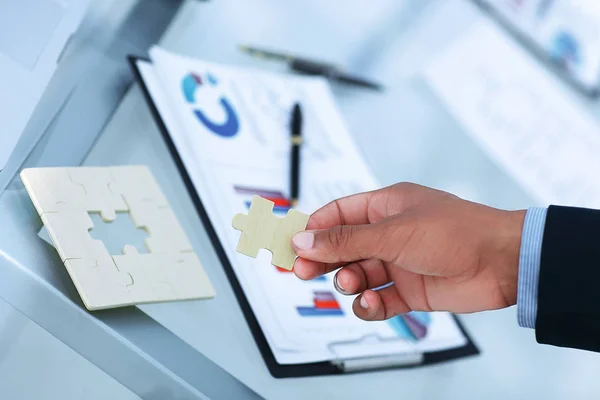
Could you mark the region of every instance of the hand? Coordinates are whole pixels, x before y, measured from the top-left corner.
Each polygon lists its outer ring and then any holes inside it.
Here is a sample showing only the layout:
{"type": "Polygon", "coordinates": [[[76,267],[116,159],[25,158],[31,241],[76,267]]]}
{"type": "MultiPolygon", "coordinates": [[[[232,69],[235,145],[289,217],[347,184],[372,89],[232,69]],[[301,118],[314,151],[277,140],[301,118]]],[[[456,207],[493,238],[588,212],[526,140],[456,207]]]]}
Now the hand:
{"type": "Polygon", "coordinates": [[[336,200],[315,212],[311,217],[306,230],[295,235],[291,242],[298,256],[293,269],[299,278],[307,280],[338,269],[334,281],[337,291],[347,295],[359,294],[353,304],[354,313],[364,320],[383,320],[412,310],[423,311],[448,311],[460,313],[497,309],[516,304],[519,251],[525,211],[503,211],[461,199],[448,193],[413,184],[401,183],[380,190],[358,194],[336,200]],[[385,289],[373,290],[390,283],[385,289]]]}

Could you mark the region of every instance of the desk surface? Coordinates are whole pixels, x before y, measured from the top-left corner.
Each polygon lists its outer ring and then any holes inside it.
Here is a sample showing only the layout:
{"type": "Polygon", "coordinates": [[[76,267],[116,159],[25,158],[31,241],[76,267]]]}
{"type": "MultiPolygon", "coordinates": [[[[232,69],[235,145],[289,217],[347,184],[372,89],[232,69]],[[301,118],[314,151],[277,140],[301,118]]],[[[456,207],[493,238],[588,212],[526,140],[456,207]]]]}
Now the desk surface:
{"type": "MultiPolygon", "coordinates": [[[[202,363],[200,354],[206,356],[263,397],[277,399],[374,397],[417,398],[589,398],[600,390],[597,374],[600,358],[596,354],[537,345],[533,331],[517,327],[515,308],[460,317],[482,351],[482,355],[431,367],[340,376],[276,380],[269,375],[213,249],[138,88],[131,89],[85,159],[85,165],[146,164],[152,169],[196,249],[218,293],[215,300],[151,305],[91,315],[84,310],[54,250],[34,235],[41,226],[18,178],[0,198],[0,207],[6,216],[0,229],[0,254],[10,267],[1,269],[0,294],[8,302],[135,392],[144,394],[142,381],[156,379],[157,388],[177,386],[180,398],[199,398],[207,383],[229,380],[226,373],[216,372],[209,378],[197,376],[211,372],[192,368],[202,363]],[[104,344],[99,350],[94,339],[104,344]]],[[[463,28],[480,17],[477,10],[464,1],[383,1],[343,11],[319,1],[291,2],[258,1],[250,4],[224,0],[210,3],[186,2],[161,44],[174,51],[217,61],[256,66],[260,64],[236,52],[238,43],[261,44],[334,59],[359,72],[378,77],[390,88],[383,95],[334,87],[341,111],[381,184],[410,181],[445,189],[469,199],[504,208],[521,208],[533,205],[531,198],[483,154],[440,105],[417,73],[430,56],[463,28]]],[[[60,163],[60,154],[54,154],[54,164],[60,163]]],[[[29,166],[42,161],[30,160],[29,166]]]]}

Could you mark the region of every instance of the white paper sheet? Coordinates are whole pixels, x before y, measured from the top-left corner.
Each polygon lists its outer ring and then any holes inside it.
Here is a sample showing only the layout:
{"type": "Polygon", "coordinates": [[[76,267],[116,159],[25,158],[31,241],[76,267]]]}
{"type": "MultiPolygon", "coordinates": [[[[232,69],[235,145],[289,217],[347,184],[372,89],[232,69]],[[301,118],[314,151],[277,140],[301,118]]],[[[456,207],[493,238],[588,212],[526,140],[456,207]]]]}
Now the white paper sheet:
{"type": "Polygon", "coordinates": [[[542,205],[555,204],[600,207],[600,157],[600,130],[595,119],[586,111],[570,91],[520,46],[495,26],[487,22],[482,22],[469,30],[430,64],[425,74],[426,79],[447,108],[489,155],[521,184],[542,205]]]}
{"type": "Polygon", "coordinates": [[[600,53],[598,49],[600,42],[600,3],[596,1],[582,0],[564,0],[560,1],[546,0],[511,1],[483,0],[486,5],[498,11],[507,22],[523,34],[529,41],[533,41],[550,58],[560,65],[564,66],[565,72],[588,89],[597,89],[600,77],[600,53]]]}
{"type": "MultiPolygon", "coordinates": [[[[446,313],[427,314],[428,336],[417,342],[397,328],[401,321],[375,323],[362,321],[353,315],[351,308],[352,298],[340,296],[334,289],[330,276],[309,282],[300,281],[291,273],[278,270],[270,264],[270,254],[263,250],[255,260],[235,252],[240,233],[231,227],[232,218],[237,212],[247,213],[247,202],[253,193],[269,192],[282,201],[288,197],[289,161],[289,118],[293,103],[299,100],[305,113],[303,128],[305,143],[302,152],[302,183],[299,210],[309,213],[333,199],[353,193],[374,189],[378,186],[346,129],[325,81],[315,78],[285,76],[241,69],[190,59],[169,53],[159,48],[150,51],[152,64],[139,64],[140,71],[210,217],[218,236],[278,362],[286,364],[333,360],[341,356],[331,345],[338,342],[359,341],[366,337],[376,337],[380,343],[344,346],[343,357],[441,350],[464,345],[466,340],[450,315],[446,313]],[[328,311],[315,310],[316,300],[327,302],[328,311]],[[235,124],[228,124],[231,114],[228,109],[234,110],[237,120],[235,124]],[[204,114],[198,117],[197,109],[204,114]]],[[[284,206],[280,216],[287,212],[284,206]]]]}

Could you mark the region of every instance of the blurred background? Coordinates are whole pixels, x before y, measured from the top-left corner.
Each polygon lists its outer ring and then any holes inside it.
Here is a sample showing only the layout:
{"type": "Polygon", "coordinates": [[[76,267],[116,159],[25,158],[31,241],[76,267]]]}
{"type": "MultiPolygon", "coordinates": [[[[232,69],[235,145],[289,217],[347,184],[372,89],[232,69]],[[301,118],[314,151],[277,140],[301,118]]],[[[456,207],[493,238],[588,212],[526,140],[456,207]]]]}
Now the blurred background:
{"type": "MultiPolygon", "coordinates": [[[[135,82],[126,56],[144,56],[154,43],[179,54],[214,62],[292,74],[286,63],[251,56],[239,46],[254,46],[340,66],[347,72],[381,84],[384,90],[372,90],[331,80],[331,87],[343,119],[380,184],[409,181],[449,191],[466,199],[505,209],[517,209],[556,203],[592,206],[600,203],[600,182],[595,175],[600,147],[598,88],[600,81],[600,5],[594,0],[425,0],[324,1],[252,0],[0,0],[0,193],[0,254],[6,275],[0,289],[0,397],[9,398],[220,398],[218,385],[196,380],[210,375],[212,366],[192,372],[173,350],[150,376],[135,362],[125,372],[119,347],[104,346],[102,355],[95,353],[93,339],[79,337],[84,325],[64,325],[67,314],[112,334],[112,339],[138,354],[167,342],[136,343],[134,325],[120,325],[124,319],[146,321],[147,313],[130,317],[116,313],[94,317],[68,307],[43,305],[14,291],[17,282],[37,282],[28,293],[69,298],[74,292],[36,260],[24,261],[31,245],[16,233],[32,222],[20,205],[18,171],[27,166],[81,165],[85,160],[106,164],[134,152],[146,130],[157,130],[143,96],[129,97],[135,82]],[[122,148],[109,149],[121,142],[102,140],[108,129],[122,141],[122,148]]],[[[600,356],[591,353],[537,345],[533,330],[518,328],[515,308],[460,317],[482,354],[429,367],[363,373],[352,376],[331,376],[278,380],[269,376],[223,274],[224,304],[236,308],[219,317],[240,331],[233,349],[251,349],[236,356],[182,331],[173,334],[188,346],[182,354],[198,352],[264,398],[406,398],[413,399],[500,398],[593,399],[600,393],[600,356]]],[[[172,308],[153,306],[151,316],[169,322],[178,317],[172,308]]],[[[205,233],[197,233],[203,247],[211,248],[205,233]]],[[[206,336],[217,340],[221,332],[214,330],[206,336]]],[[[175,168],[166,166],[164,179],[175,168]]],[[[206,256],[217,264],[214,254],[206,256]]]]}

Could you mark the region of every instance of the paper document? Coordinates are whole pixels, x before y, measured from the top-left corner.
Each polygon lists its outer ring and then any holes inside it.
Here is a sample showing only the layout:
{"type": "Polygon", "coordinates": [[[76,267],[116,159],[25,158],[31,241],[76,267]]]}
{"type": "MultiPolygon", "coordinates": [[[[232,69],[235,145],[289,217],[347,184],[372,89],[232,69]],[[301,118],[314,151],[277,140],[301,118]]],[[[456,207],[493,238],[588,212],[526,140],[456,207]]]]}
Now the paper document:
{"type": "Polygon", "coordinates": [[[600,5],[599,1],[579,0],[565,0],[561,1],[545,0],[511,1],[485,0],[479,0],[500,14],[507,25],[516,29],[529,42],[533,42],[547,57],[558,65],[571,77],[588,89],[597,89],[600,78],[600,53],[598,49],[600,42],[600,5]]]}
{"type": "Polygon", "coordinates": [[[290,208],[288,188],[289,184],[290,144],[289,121],[294,102],[300,102],[304,111],[301,183],[299,210],[309,214],[335,198],[376,188],[378,184],[368,169],[340,116],[326,82],[320,78],[280,75],[231,67],[187,58],[172,54],[160,48],[153,48],[150,53],[152,63],[139,64],[144,81],[181,157],[244,291],[277,360],[281,365],[333,360],[345,357],[444,350],[464,345],[468,342],[449,313],[412,313],[408,324],[401,316],[382,322],[365,322],[354,316],[351,306],[353,298],[339,295],[334,289],[331,275],[303,282],[292,273],[272,266],[269,251],[262,251],[257,259],[238,254],[235,250],[241,233],[232,228],[232,217],[238,213],[247,213],[251,197],[256,194],[275,202],[275,215],[284,216],[290,208]],[[421,326],[425,337],[417,339],[411,330],[421,326]]]}
{"type": "Polygon", "coordinates": [[[600,169],[600,129],[596,121],[577,101],[572,92],[568,90],[548,71],[520,46],[494,25],[483,21],[468,31],[434,60],[425,72],[425,77],[435,92],[454,116],[490,156],[509,173],[535,198],[544,205],[557,204],[600,208],[600,181],[597,174],[600,169]]]}

